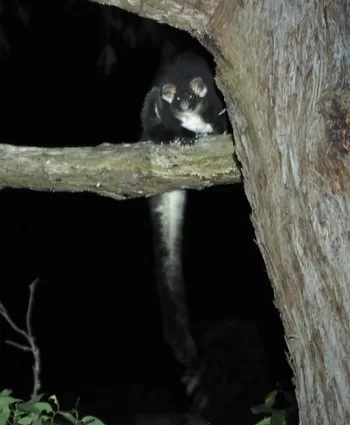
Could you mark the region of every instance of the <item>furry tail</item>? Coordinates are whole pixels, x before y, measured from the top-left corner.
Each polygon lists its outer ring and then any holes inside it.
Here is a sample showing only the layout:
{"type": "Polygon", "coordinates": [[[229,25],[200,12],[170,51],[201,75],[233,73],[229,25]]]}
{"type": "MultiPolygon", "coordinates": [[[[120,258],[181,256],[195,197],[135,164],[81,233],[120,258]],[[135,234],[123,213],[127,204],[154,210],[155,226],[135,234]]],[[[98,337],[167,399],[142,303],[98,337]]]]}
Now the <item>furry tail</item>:
{"type": "Polygon", "coordinates": [[[163,329],[165,339],[171,347],[178,361],[189,368],[196,356],[196,350],[194,341],[190,330],[186,296],[182,272],[182,240],[183,222],[186,200],[186,191],[174,191],[150,198],[151,212],[155,236],[155,247],[158,291],[162,313],[163,329]]]}

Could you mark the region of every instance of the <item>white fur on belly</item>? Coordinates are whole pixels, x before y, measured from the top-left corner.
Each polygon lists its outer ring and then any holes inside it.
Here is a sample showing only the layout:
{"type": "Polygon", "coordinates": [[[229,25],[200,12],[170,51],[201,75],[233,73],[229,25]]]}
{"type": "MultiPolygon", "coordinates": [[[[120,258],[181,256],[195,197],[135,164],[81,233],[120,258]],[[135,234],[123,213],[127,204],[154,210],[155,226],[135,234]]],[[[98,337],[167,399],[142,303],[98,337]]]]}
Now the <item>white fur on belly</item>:
{"type": "MultiPolygon", "coordinates": [[[[177,273],[181,273],[181,252],[182,230],[186,200],[186,193],[185,189],[180,191],[173,191],[161,195],[161,200],[158,205],[156,210],[159,215],[161,226],[161,232],[162,242],[166,250],[167,257],[165,262],[166,272],[176,276],[177,273]]],[[[177,288],[170,288],[174,290],[177,288]]]]}
{"type": "Polygon", "coordinates": [[[199,114],[188,113],[188,114],[184,113],[184,114],[178,117],[181,122],[181,126],[185,128],[198,134],[208,134],[213,133],[213,129],[212,126],[204,121],[203,120],[199,114]]]}

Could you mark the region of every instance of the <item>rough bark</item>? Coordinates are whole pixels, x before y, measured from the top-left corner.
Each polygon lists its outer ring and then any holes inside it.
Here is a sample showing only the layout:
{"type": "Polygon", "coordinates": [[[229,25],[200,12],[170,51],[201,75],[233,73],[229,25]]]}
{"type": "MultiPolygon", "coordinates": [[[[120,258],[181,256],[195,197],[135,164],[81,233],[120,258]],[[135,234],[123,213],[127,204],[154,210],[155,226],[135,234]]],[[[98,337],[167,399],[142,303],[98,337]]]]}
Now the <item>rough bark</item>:
{"type": "Polygon", "coordinates": [[[21,147],[0,144],[0,187],[23,188],[41,191],[62,191],[77,192],[86,191],[118,199],[147,196],[181,188],[199,189],[217,184],[226,184],[240,181],[240,174],[232,161],[233,145],[231,136],[219,136],[199,139],[193,147],[181,147],[177,145],[155,145],[150,142],[142,142],[135,144],[103,144],[95,147],[77,148],[55,148],[21,147]]]}
{"type": "Polygon", "coordinates": [[[343,0],[264,0],[237,1],[233,0],[200,1],[184,0],[179,3],[172,0],[127,1],[109,0],[108,4],[114,4],[144,16],[151,17],[187,30],[196,36],[213,53],[218,65],[219,87],[223,90],[234,131],[238,158],[242,164],[245,189],[252,208],[252,218],[258,243],[265,261],[274,289],[276,303],[282,315],[291,362],[294,372],[301,425],[344,425],[350,423],[350,346],[348,342],[350,331],[350,177],[348,158],[350,111],[349,103],[350,37],[349,1],[343,0]]]}
{"type": "Polygon", "coordinates": [[[274,289],[276,303],[282,316],[294,374],[301,424],[350,424],[350,347],[348,342],[350,329],[350,226],[348,218],[350,207],[350,180],[347,137],[349,106],[349,70],[350,62],[349,3],[341,1],[270,1],[262,2],[244,2],[244,7],[237,7],[231,15],[230,26],[226,34],[217,32],[215,36],[231,66],[220,59],[222,86],[228,99],[230,116],[234,124],[238,158],[242,165],[246,193],[252,208],[252,218],[258,243],[263,255],[274,289]],[[235,40],[235,48],[229,48],[231,40],[235,40]]]}

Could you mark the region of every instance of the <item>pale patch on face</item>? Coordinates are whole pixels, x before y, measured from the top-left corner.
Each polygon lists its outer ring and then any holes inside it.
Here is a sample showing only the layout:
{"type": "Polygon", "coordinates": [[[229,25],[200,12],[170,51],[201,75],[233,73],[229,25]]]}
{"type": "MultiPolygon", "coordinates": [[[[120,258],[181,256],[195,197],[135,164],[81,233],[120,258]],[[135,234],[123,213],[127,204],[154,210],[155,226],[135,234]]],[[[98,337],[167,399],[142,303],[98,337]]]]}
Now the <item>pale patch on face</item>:
{"type": "MultiPolygon", "coordinates": [[[[197,96],[201,98],[204,98],[207,93],[207,88],[202,78],[201,77],[197,77],[193,79],[192,79],[189,85],[189,89],[197,96]]],[[[175,84],[169,84],[171,83],[163,85],[162,90],[162,99],[164,100],[170,104],[173,102],[175,94],[176,94],[177,88],[175,84]]]]}
{"type": "MultiPolygon", "coordinates": [[[[202,103],[200,100],[195,109],[191,109],[190,105],[186,105],[186,101],[190,104],[191,101],[185,96],[181,105],[181,113],[177,105],[173,112],[180,122],[182,127],[197,134],[201,135],[214,133],[213,126],[203,120],[200,113],[202,107],[202,103]]],[[[189,85],[189,91],[193,93],[192,96],[202,99],[206,96],[208,89],[201,77],[197,77],[192,79],[189,85]]],[[[162,88],[162,99],[170,104],[173,104],[177,91],[176,84],[164,84],[162,88]]],[[[221,115],[226,111],[225,109],[218,114],[221,115]]],[[[159,116],[159,111],[156,109],[156,115],[159,116]]],[[[179,96],[176,100],[180,102],[181,100],[179,96]]]]}

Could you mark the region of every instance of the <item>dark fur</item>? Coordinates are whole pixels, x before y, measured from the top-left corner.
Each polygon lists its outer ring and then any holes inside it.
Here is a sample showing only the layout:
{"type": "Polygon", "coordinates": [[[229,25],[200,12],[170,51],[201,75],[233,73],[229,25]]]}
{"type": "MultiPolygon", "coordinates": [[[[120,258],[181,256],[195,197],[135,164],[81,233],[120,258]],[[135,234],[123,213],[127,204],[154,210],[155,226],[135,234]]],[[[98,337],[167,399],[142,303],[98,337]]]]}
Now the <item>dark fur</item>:
{"type": "Polygon", "coordinates": [[[176,85],[180,89],[186,89],[192,79],[198,76],[202,77],[207,87],[208,92],[204,100],[204,107],[201,115],[204,120],[213,126],[215,134],[221,134],[227,131],[227,114],[218,115],[224,109],[224,104],[218,93],[213,77],[212,73],[206,61],[201,57],[191,52],[186,52],[175,57],[160,68],[154,80],[151,90],[147,93],[141,113],[141,119],[143,131],[142,136],[142,140],[150,140],[156,143],[173,141],[176,138],[195,138],[196,134],[193,132],[181,127],[179,120],[173,116],[169,106],[161,97],[161,87],[165,84],[171,83],[176,85]],[[156,104],[162,118],[157,117],[154,111],[154,105],[156,104]]]}
{"type": "MultiPolygon", "coordinates": [[[[178,361],[186,366],[190,366],[196,356],[195,344],[190,330],[186,296],[182,272],[181,246],[182,242],[182,219],[184,214],[185,202],[181,204],[178,209],[179,218],[176,236],[171,239],[173,251],[170,249],[166,239],[173,229],[170,218],[177,215],[170,212],[169,199],[181,199],[181,195],[186,193],[179,191],[168,194],[155,196],[150,201],[151,215],[155,233],[155,245],[158,291],[161,305],[164,335],[166,340],[172,348],[178,361]],[[171,252],[176,252],[176,262],[170,262],[171,252]]],[[[151,89],[146,95],[141,114],[141,118],[143,131],[141,140],[150,140],[156,143],[173,141],[179,138],[182,144],[190,143],[200,135],[183,127],[180,121],[175,117],[169,104],[162,97],[162,87],[166,84],[175,84],[178,90],[187,90],[192,80],[197,77],[202,77],[207,89],[206,95],[200,99],[201,105],[200,115],[203,121],[211,125],[213,133],[220,134],[227,131],[227,114],[220,114],[224,108],[224,104],[218,94],[211,70],[204,59],[191,52],[187,52],[177,56],[172,60],[161,67],[154,81],[151,89]]]]}

